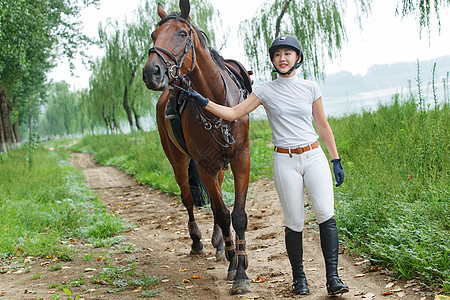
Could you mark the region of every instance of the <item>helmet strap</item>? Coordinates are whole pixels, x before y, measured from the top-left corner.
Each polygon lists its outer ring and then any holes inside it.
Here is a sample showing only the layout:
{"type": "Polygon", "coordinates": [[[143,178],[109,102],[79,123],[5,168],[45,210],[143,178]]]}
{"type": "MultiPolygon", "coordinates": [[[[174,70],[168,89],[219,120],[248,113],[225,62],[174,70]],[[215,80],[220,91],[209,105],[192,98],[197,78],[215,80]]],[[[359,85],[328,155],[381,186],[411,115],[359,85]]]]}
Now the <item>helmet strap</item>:
{"type": "Polygon", "coordinates": [[[301,63],[299,63],[299,59],[301,62],[301,57],[300,55],[297,61],[291,69],[287,72],[280,72],[275,66],[273,62],[271,63],[274,65],[275,69],[272,71],[275,72],[279,73],[279,74],[284,76],[285,75],[289,75],[296,69],[300,67],[301,63]]]}

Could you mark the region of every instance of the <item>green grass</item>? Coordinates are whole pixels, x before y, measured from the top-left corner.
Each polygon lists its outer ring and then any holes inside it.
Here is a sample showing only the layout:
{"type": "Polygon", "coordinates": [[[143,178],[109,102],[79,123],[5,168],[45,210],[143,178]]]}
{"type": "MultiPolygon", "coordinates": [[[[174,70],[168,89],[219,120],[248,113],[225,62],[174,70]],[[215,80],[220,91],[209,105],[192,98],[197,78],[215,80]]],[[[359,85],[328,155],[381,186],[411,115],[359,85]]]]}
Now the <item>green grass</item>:
{"type": "Polygon", "coordinates": [[[104,268],[100,274],[98,274],[91,278],[91,282],[95,284],[101,283],[110,286],[109,292],[114,293],[123,291],[126,289],[141,287],[142,288],[141,297],[148,297],[158,295],[159,291],[156,287],[160,285],[160,281],[168,277],[164,276],[148,276],[142,273],[142,277],[136,273],[136,265],[132,263],[126,266],[118,265],[109,265],[104,268]]]}
{"type": "Polygon", "coordinates": [[[346,177],[344,185],[336,189],[337,215],[342,236],[350,249],[370,257],[373,261],[385,264],[399,276],[408,279],[417,277],[425,283],[435,287],[440,285],[448,295],[450,291],[450,173],[450,160],[449,107],[446,103],[433,109],[423,104],[424,100],[409,95],[405,96],[395,95],[390,105],[381,105],[376,112],[367,112],[330,121],[335,134],[346,177]]]}
{"type": "Polygon", "coordinates": [[[51,151],[39,147],[31,153],[33,164],[29,163],[30,153],[28,149],[22,149],[10,150],[7,157],[0,162],[0,257],[33,255],[31,256],[54,256],[64,261],[72,260],[77,252],[66,244],[61,244],[62,240],[69,238],[94,239],[104,239],[109,238],[124,230],[124,225],[122,220],[105,211],[105,206],[92,191],[88,190],[84,183],[82,174],[69,165],[67,152],[51,151]]]}

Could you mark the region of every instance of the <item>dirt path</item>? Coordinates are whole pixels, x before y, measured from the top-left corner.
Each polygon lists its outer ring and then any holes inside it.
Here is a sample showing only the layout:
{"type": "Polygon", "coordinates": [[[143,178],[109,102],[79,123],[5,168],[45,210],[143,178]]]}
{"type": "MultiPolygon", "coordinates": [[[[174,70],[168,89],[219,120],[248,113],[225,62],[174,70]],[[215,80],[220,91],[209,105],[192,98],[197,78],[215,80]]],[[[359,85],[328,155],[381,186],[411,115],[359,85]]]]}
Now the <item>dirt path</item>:
{"type": "MultiPolygon", "coordinates": [[[[307,219],[304,236],[304,265],[311,293],[306,296],[295,296],[290,293],[291,272],[284,244],[283,219],[279,202],[271,180],[263,180],[252,184],[246,209],[248,214],[247,251],[249,258],[248,276],[254,280],[251,284],[252,293],[239,296],[230,295],[231,284],[226,281],[227,262],[216,262],[210,240],[212,229],[212,212],[199,210],[194,211],[202,233],[206,252],[202,255],[190,256],[190,240],[187,228],[187,213],[176,197],[172,197],[138,184],[129,176],[113,167],[97,166],[88,154],[74,154],[71,161],[74,166],[83,170],[87,185],[98,193],[111,211],[115,211],[133,226],[123,236],[125,240],[120,247],[96,248],[76,241],[72,241],[79,251],[74,261],[61,263],[62,269],[51,272],[50,266],[56,263],[49,259],[30,259],[31,272],[14,272],[0,275],[0,299],[50,299],[54,293],[65,295],[58,287],[65,285],[74,293],[79,293],[83,299],[142,299],[140,287],[130,288],[120,291],[102,282],[91,283],[105,266],[127,267],[132,263],[136,274],[144,273],[148,276],[167,276],[160,280],[155,299],[275,299],[279,298],[328,299],[326,295],[324,265],[319,242],[318,227],[313,220],[307,219]],[[90,252],[93,259],[87,261],[90,252]]],[[[340,276],[350,288],[350,292],[336,299],[434,299],[422,291],[415,282],[398,282],[387,276],[384,270],[369,272],[371,266],[361,258],[341,254],[340,259],[340,276]]]]}

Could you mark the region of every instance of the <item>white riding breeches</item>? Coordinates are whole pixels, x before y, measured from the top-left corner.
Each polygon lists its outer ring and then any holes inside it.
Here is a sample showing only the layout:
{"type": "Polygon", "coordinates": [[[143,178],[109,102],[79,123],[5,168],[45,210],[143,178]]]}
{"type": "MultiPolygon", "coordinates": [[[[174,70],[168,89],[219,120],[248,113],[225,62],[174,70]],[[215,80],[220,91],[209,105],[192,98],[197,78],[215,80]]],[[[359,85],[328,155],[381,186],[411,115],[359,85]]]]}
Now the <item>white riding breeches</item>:
{"type": "Polygon", "coordinates": [[[304,187],[307,190],[318,224],[325,222],[334,215],[334,200],[333,185],[330,168],[326,157],[320,146],[318,148],[307,151],[301,154],[292,154],[292,158],[289,154],[274,152],[273,157],[273,170],[274,182],[281,204],[285,219],[285,226],[294,231],[299,232],[303,230],[304,222],[304,187]]]}

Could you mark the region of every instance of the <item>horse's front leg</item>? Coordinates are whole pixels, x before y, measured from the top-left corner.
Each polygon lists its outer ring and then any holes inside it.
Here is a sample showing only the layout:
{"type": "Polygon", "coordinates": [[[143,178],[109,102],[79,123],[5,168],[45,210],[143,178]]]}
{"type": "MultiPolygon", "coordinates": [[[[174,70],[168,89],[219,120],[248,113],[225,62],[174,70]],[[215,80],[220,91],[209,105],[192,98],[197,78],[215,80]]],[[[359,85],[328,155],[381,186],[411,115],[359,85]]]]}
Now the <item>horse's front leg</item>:
{"type": "Polygon", "coordinates": [[[245,271],[248,266],[248,259],[246,251],[246,246],[245,233],[247,226],[247,215],[245,211],[245,204],[247,193],[249,180],[250,162],[249,155],[241,153],[240,157],[232,162],[231,165],[234,176],[235,188],[235,202],[232,214],[232,222],[236,235],[236,250],[235,255],[232,261],[236,270],[236,274],[234,278],[232,290],[232,294],[240,294],[250,292],[250,282],[245,271]]]}
{"type": "Polygon", "coordinates": [[[233,284],[232,291],[233,294],[240,294],[250,292],[250,283],[247,275],[246,270],[248,266],[248,257],[246,251],[246,244],[245,233],[247,226],[247,215],[245,211],[245,203],[246,195],[240,195],[236,194],[235,203],[234,208],[232,214],[232,223],[236,234],[235,243],[235,254],[231,262],[236,270],[236,274],[233,280],[233,284]]]}
{"type": "MultiPolygon", "coordinates": [[[[217,217],[219,213],[217,213],[217,206],[214,201],[212,205],[214,216],[214,223],[213,234],[211,238],[211,242],[214,248],[216,248],[216,252],[215,256],[217,261],[222,261],[226,260],[226,257],[223,234],[222,231],[221,226],[218,222],[217,217]]],[[[224,172],[222,169],[218,174],[218,186],[222,185],[224,177],[224,172]]],[[[222,211],[221,214],[230,215],[229,210],[223,205],[221,208],[222,211]]],[[[228,216],[228,223],[229,224],[225,223],[225,227],[226,226],[230,227],[230,221],[228,216]]]]}
{"type": "Polygon", "coordinates": [[[195,219],[193,210],[194,206],[192,195],[189,184],[188,165],[188,159],[185,167],[181,167],[178,173],[174,166],[175,178],[180,188],[181,192],[181,198],[183,203],[187,210],[189,218],[188,224],[188,228],[190,236],[192,240],[191,250],[190,254],[199,254],[203,253],[203,245],[201,241],[202,235],[200,230],[195,219]]]}
{"type": "Polygon", "coordinates": [[[181,199],[188,212],[189,219],[188,224],[189,233],[192,240],[191,251],[192,254],[202,253],[203,247],[201,240],[201,233],[196,223],[193,211],[194,204],[189,184],[189,176],[190,158],[184,153],[180,151],[170,138],[169,133],[172,130],[170,121],[165,119],[165,112],[170,95],[167,89],[161,96],[156,106],[157,114],[156,112],[158,128],[162,146],[167,157],[173,169],[176,181],[181,191],[181,199]]]}

